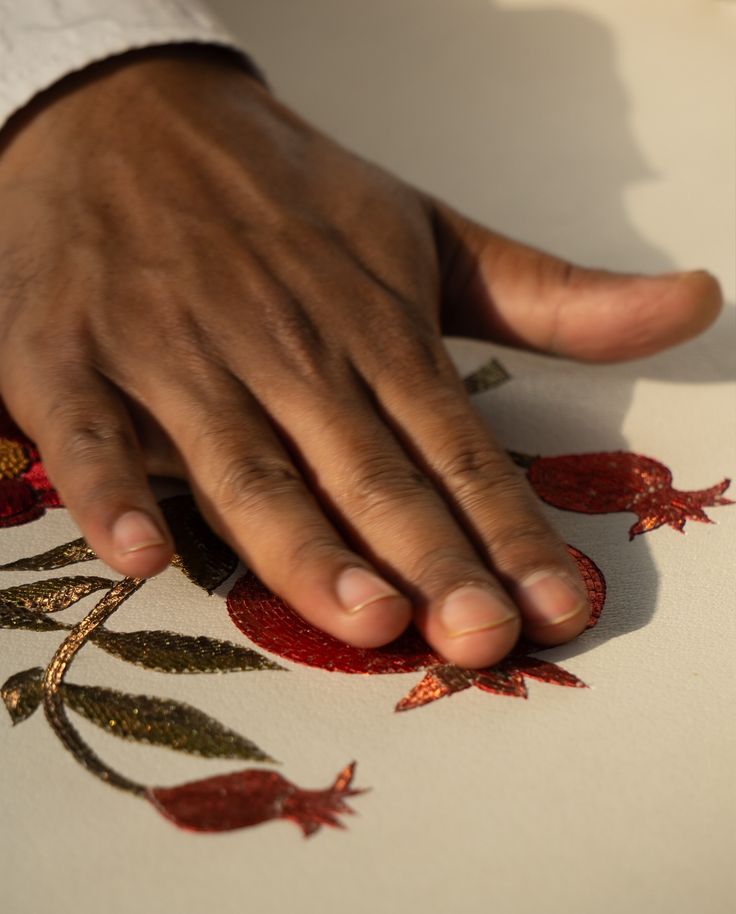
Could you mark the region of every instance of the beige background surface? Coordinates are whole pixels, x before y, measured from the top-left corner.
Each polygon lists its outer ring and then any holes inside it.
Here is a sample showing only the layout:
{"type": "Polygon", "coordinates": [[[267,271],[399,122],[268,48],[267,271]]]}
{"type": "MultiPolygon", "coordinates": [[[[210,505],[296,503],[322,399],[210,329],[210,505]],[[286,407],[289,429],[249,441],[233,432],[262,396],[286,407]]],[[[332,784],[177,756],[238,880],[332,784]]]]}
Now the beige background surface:
{"type": "MultiPolygon", "coordinates": [[[[600,625],[577,643],[547,654],[592,686],[585,692],[532,683],[528,702],[470,691],[399,716],[391,710],[420,674],[363,678],[290,667],[292,672],[176,677],[140,672],[89,647],[78,660],[71,679],[187,700],[247,735],[283,761],[283,773],[303,786],[325,787],[347,760],[358,759],[357,783],[373,791],[355,800],[348,832],[324,831],[307,841],[285,821],[222,836],[192,836],[175,830],[142,804],[92,779],[58,746],[40,714],[14,730],[0,717],[2,908],[12,914],[121,912],[425,912],[605,914],[723,914],[734,909],[735,790],[733,550],[736,508],[711,509],[716,526],[689,523],[684,537],[667,527],[628,543],[629,514],[588,517],[549,510],[567,539],[593,557],[606,573],[611,594],[600,625]]],[[[625,448],[656,457],[672,468],[678,488],[700,489],[736,473],[736,381],[734,377],[734,217],[736,7],[716,0],[575,0],[571,2],[451,0],[251,0],[241,3],[215,4],[241,34],[284,98],[350,145],[494,226],[574,259],[615,268],[709,267],[722,278],[731,306],[717,328],[698,342],[642,364],[592,369],[503,351],[513,381],[478,398],[501,440],[514,449],[549,454],[625,448]]],[[[241,640],[218,597],[207,599],[171,570],[127,604],[110,627],[158,627],[241,640]]],[[[79,725],[100,754],[142,781],[171,784],[241,767],[123,743],[79,725]]],[[[0,535],[5,560],[70,539],[74,532],[64,511],[0,535]]],[[[0,678],[49,659],[59,635],[1,632],[0,678]]],[[[452,349],[464,370],[483,362],[487,347],[459,342],[452,349]]],[[[2,587],[28,578],[6,575],[2,587]]]]}

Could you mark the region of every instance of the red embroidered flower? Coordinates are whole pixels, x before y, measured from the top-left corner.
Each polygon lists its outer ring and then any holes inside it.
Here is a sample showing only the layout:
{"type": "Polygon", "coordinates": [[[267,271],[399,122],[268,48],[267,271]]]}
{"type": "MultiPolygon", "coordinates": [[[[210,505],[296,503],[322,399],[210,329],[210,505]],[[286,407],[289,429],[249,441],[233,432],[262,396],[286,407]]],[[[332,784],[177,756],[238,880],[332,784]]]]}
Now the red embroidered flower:
{"type": "Polygon", "coordinates": [[[672,474],[668,467],[654,459],[628,452],[604,452],[584,454],[534,458],[519,454],[511,454],[515,461],[527,470],[529,481],[539,497],[549,504],[561,509],[589,514],[598,514],[629,511],[637,515],[638,521],[629,529],[630,539],[666,524],[682,533],[687,519],[712,524],[703,507],[727,505],[734,503],[723,496],[730,483],[728,479],[706,489],[695,491],[681,491],[672,487],[672,474]]]}
{"type": "Polygon", "coordinates": [[[25,524],[42,516],[47,508],[62,506],[58,495],[49,482],[35,446],[13,422],[2,403],[0,403],[0,528],[25,524]]]}
{"type": "MultiPolygon", "coordinates": [[[[346,673],[383,674],[427,671],[423,680],[395,706],[397,711],[411,709],[473,686],[484,691],[527,698],[525,677],[563,686],[584,688],[585,684],[572,674],[553,663],[531,656],[543,648],[522,640],[509,657],[497,665],[483,670],[465,670],[447,663],[430,648],[415,629],[411,628],[391,644],[377,650],[352,647],[313,627],[270,591],[250,572],[236,581],[227,598],[228,611],[235,625],[252,641],[269,652],[309,666],[346,673]]],[[[596,625],[605,603],[605,581],[601,572],[588,556],[568,546],[586,584],[593,612],[588,627],[596,625]]]]}

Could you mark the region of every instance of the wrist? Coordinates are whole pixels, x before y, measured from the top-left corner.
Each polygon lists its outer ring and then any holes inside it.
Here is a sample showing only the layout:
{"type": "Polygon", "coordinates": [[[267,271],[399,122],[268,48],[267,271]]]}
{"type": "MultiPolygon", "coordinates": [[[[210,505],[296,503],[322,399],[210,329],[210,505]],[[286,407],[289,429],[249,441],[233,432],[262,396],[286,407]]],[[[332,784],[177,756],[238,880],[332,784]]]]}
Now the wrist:
{"type": "Polygon", "coordinates": [[[224,45],[195,43],[181,43],[131,50],[92,64],[79,71],[70,74],[33,98],[31,102],[10,118],[0,131],[0,168],[4,171],[11,166],[10,162],[17,139],[23,134],[35,133],[35,141],[43,147],[59,124],[69,120],[78,120],[83,129],[90,117],[94,121],[104,112],[112,122],[131,104],[141,104],[141,93],[161,91],[177,93],[230,77],[238,81],[239,91],[264,91],[267,87],[264,77],[246,55],[224,45]],[[43,121],[43,130],[29,130],[38,121],[43,121]]]}

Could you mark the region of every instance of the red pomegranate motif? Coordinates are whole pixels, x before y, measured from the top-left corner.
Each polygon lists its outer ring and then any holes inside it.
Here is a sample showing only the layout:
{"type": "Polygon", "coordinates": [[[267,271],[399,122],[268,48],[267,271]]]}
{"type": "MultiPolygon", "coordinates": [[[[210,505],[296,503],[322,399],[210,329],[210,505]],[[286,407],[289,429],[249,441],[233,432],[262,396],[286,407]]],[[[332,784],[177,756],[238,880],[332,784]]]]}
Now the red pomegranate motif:
{"type": "Polygon", "coordinates": [[[672,474],[668,467],[654,459],[628,452],[619,451],[537,458],[519,454],[511,454],[515,462],[526,469],[530,483],[539,497],[550,505],[565,510],[589,514],[633,512],[639,519],[629,530],[630,539],[666,524],[683,533],[686,520],[713,523],[702,508],[733,504],[731,500],[722,497],[731,482],[727,479],[707,489],[696,491],[681,491],[672,487],[672,474]]]}
{"type": "MultiPolygon", "coordinates": [[[[513,652],[499,664],[482,670],[465,670],[447,663],[428,646],[416,629],[410,628],[399,638],[383,648],[371,649],[352,647],[310,625],[281,599],[269,591],[250,571],[236,581],[227,598],[228,611],[235,625],[253,642],[266,651],[296,662],[325,670],[357,674],[384,674],[426,671],[424,679],[396,705],[397,712],[412,709],[473,686],[488,692],[527,698],[525,678],[571,687],[586,688],[581,680],[555,664],[530,655],[544,649],[527,641],[519,642],[513,652]]],[[[596,624],[605,603],[605,580],[600,570],[591,559],[573,547],[567,546],[585,582],[593,611],[587,628],[596,624]]]]}
{"type": "Polygon", "coordinates": [[[278,818],[288,819],[300,826],[305,836],[312,835],[324,825],[340,828],[345,828],[337,815],[354,813],[344,800],[366,792],[351,787],[355,766],[354,762],[342,770],[331,787],[324,790],[303,790],[275,771],[251,769],[188,783],[169,788],[150,788],[146,795],[148,800],[168,819],[181,828],[198,832],[223,832],[256,825],[278,818]]]}
{"type": "Polygon", "coordinates": [[[62,506],[59,497],[49,481],[40,460],[36,447],[23,433],[13,421],[0,400],[0,527],[18,526],[35,520],[42,516],[47,508],[62,506]]]}

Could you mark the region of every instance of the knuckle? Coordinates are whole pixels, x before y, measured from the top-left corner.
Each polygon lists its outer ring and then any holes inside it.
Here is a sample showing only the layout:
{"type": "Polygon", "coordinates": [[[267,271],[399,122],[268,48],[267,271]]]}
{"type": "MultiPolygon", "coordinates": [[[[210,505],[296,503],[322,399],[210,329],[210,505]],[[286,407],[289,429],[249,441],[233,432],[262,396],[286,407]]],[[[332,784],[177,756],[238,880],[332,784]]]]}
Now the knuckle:
{"type": "Polygon", "coordinates": [[[39,364],[44,365],[47,374],[60,382],[64,379],[77,374],[76,366],[88,359],[84,343],[84,334],[80,321],[66,313],[64,327],[50,329],[47,322],[33,324],[25,319],[18,328],[18,343],[23,352],[30,353],[39,364]]]}
{"type": "Polygon", "coordinates": [[[461,507],[467,512],[475,514],[492,510],[494,504],[514,507],[517,512],[521,506],[530,507],[531,497],[527,482],[521,472],[500,453],[483,446],[463,445],[461,437],[459,446],[455,444],[453,451],[446,455],[435,464],[435,470],[443,485],[461,507]]]}
{"type": "Polygon", "coordinates": [[[544,523],[531,518],[513,525],[507,524],[490,532],[489,539],[490,549],[494,563],[502,571],[540,563],[540,557],[550,556],[553,552],[556,558],[555,537],[544,523]]]}
{"type": "Polygon", "coordinates": [[[299,493],[302,488],[302,480],[296,469],[286,460],[276,456],[272,457],[257,455],[243,455],[230,459],[221,469],[214,487],[214,497],[217,507],[226,512],[245,510],[252,512],[263,510],[274,497],[299,493]]]}
{"type": "Polygon", "coordinates": [[[430,596],[446,593],[460,585],[488,581],[488,574],[483,569],[479,560],[475,560],[465,553],[446,545],[431,547],[416,556],[410,562],[411,580],[415,582],[422,592],[430,596]]]}
{"type": "Polygon", "coordinates": [[[476,448],[470,445],[455,449],[439,467],[439,473],[446,483],[459,497],[476,493],[479,489],[514,492],[523,491],[524,482],[521,474],[498,453],[476,448]]]}
{"type": "Polygon", "coordinates": [[[299,299],[283,292],[279,293],[271,293],[265,296],[262,305],[261,320],[269,338],[275,342],[277,353],[290,372],[311,383],[319,383],[323,378],[325,365],[329,349],[319,328],[299,299]]]}
{"type": "Polygon", "coordinates": [[[74,493],[69,501],[81,509],[94,506],[96,510],[101,506],[113,507],[135,505],[141,502],[141,486],[136,484],[136,480],[116,474],[101,473],[99,476],[85,477],[83,486],[74,493]]]}
{"type": "Polygon", "coordinates": [[[137,450],[130,434],[123,425],[112,417],[101,417],[97,418],[90,414],[91,410],[85,410],[83,414],[65,409],[60,416],[61,411],[54,411],[62,426],[62,444],[65,459],[71,463],[87,465],[110,460],[111,454],[122,455],[132,457],[137,450]]]}
{"type": "Polygon", "coordinates": [[[406,314],[396,320],[392,315],[373,336],[381,340],[380,355],[372,371],[372,382],[378,386],[385,386],[390,389],[400,389],[406,394],[416,394],[426,400],[431,389],[437,386],[437,380],[446,380],[453,375],[448,372],[448,358],[441,345],[438,333],[423,321],[413,320],[406,314]]]}
{"type": "Polygon", "coordinates": [[[332,565],[345,556],[345,550],[340,548],[334,537],[321,533],[312,536],[305,534],[289,549],[289,567],[293,568],[310,567],[324,568],[325,565],[332,565]]]}
{"type": "Polygon", "coordinates": [[[407,461],[382,457],[365,461],[353,474],[349,486],[345,488],[353,513],[358,517],[368,515],[381,515],[396,508],[399,503],[404,507],[407,501],[426,497],[433,489],[427,477],[407,461]]]}

